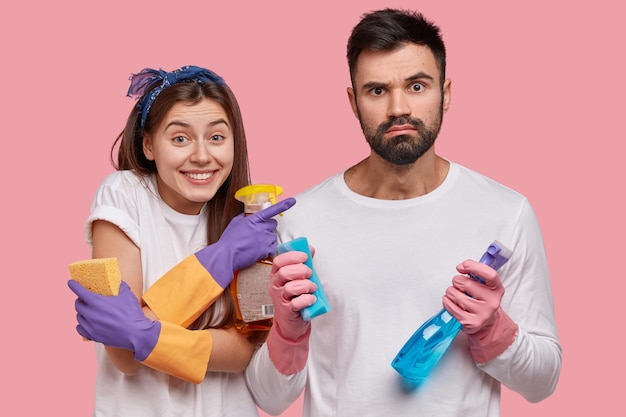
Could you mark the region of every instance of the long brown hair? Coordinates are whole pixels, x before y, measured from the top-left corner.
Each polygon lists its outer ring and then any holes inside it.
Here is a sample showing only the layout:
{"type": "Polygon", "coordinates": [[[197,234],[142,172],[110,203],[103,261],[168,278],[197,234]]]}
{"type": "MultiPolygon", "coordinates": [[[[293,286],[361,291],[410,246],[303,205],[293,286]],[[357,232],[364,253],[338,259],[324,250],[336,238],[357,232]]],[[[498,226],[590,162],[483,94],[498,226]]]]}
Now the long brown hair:
{"type": "MultiPolygon", "coordinates": [[[[177,103],[195,104],[207,99],[213,100],[222,106],[232,126],[234,137],[234,159],[231,173],[212,199],[207,202],[207,245],[214,243],[218,240],[231,219],[243,211],[243,204],[234,198],[235,191],[250,183],[250,175],[245,132],[239,105],[234,95],[228,86],[207,82],[181,82],[165,88],[154,101],[147,116],[144,129],[141,129],[139,121],[139,110],[135,105],[128,118],[125,128],[116,139],[111,149],[111,160],[116,170],[134,170],[138,175],[149,176],[157,173],[156,164],[145,157],[143,150],[143,135],[154,133],[170,109],[177,103]],[[114,156],[115,147],[119,144],[116,164],[114,156]]],[[[205,311],[189,328],[193,329],[233,327],[235,317],[235,307],[228,287],[216,302],[205,311]]],[[[144,94],[150,94],[150,89],[144,94]]]]}

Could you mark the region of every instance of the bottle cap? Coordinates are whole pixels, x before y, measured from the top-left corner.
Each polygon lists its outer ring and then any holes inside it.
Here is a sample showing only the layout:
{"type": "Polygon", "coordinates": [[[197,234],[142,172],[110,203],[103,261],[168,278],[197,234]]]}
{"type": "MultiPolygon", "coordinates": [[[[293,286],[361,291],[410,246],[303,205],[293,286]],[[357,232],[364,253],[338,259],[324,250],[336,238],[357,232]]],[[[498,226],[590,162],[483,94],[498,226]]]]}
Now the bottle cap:
{"type": "Polygon", "coordinates": [[[235,194],[235,199],[245,204],[245,213],[255,213],[276,203],[276,197],[282,194],[283,190],[280,186],[268,184],[252,184],[240,188],[235,194]]]}

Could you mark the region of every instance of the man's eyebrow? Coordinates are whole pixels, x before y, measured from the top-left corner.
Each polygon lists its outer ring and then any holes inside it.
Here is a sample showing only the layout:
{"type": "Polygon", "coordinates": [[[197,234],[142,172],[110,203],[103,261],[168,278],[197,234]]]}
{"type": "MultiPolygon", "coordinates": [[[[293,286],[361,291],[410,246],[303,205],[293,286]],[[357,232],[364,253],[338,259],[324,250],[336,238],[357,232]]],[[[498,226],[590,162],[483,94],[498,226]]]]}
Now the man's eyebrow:
{"type": "Polygon", "coordinates": [[[387,83],[372,81],[373,82],[368,82],[364,84],[361,88],[363,90],[370,90],[376,88],[383,88],[387,86],[388,85],[387,83]]]}
{"type": "Polygon", "coordinates": [[[434,78],[430,75],[424,72],[419,72],[415,74],[406,78],[405,77],[405,81],[412,81],[422,79],[427,79],[433,81],[434,81],[434,78]]]}

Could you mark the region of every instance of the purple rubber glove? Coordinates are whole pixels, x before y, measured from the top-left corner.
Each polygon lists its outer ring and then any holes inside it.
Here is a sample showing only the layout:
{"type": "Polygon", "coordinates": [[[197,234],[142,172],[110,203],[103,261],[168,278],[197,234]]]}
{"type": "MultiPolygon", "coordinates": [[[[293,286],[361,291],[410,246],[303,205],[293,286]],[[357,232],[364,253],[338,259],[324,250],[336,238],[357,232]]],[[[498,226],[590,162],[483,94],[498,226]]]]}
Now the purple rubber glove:
{"type": "Polygon", "coordinates": [[[312,270],[303,263],[307,260],[307,253],[296,251],[289,251],[274,257],[270,279],[270,286],[269,290],[274,306],[274,321],[267,339],[267,344],[270,358],[279,372],[286,375],[294,374],[302,370],[306,364],[308,356],[311,323],[302,318],[300,310],[313,305],[317,298],[312,294],[317,288],[314,282],[309,279],[312,275],[312,270]]]}
{"type": "Polygon", "coordinates": [[[500,354],[514,342],[517,333],[518,327],[502,309],[500,305],[505,290],[497,272],[492,268],[482,263],[471,260],[467,260],[457,266],[457,271],[461,274],[453,277],[452,286],[448,288],[443,298],[443,306],[463,325],[463,330],[468,336],[468,344],[470,348],[470,353],[475,362],[482,364],[486,363],[500,354]],[[480,277],[484,280],[484,285],[468,276],[470,273],[480,277]]]}
{"type": "Polygon", "coordinates": [[[68,280],[68,286],[78,297],[75,303],[78,323],[76,328],[78,333],[86,338],[108,346],[127,349],[133,351],[135,359],[140,362],[145,360],[154,348],[159,338],[161,323],[157,321],[153,321],[145,316],[136,297],[126,282],[121,282],[120,290],[118,296],[105,296],[91,292],[74,280],[68,280]]]}
{"type": "Polygon", "coordinates": [[[296,201],[294,198],[288,198],[256,213],[249,215],[241,214],[233,218],[217,242],[202,249],[194,254],[200,263],[223,289],[231,282],[234,276],[234,272],[250,266],[262,259],[275,255],[277,244],[275,230],[278,222],[272,218],[285,211],[294,205],[296,201]]]}

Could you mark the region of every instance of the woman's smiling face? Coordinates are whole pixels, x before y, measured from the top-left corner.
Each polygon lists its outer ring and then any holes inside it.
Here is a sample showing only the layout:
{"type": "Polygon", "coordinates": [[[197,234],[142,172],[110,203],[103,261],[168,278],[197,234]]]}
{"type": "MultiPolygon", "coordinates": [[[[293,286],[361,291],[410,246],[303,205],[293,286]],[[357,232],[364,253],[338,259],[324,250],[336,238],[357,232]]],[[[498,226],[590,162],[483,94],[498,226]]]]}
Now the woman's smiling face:
{"type": "Polygon", "coordinates": [[[221,105],[211,99],[205,99],[196,104],[181,102],[174,104],[154,133],[144,137],[143,147],[146,158],[155,162],[157,169],[157,183],[160,196],[172,209],[185,214],[198,214],[206,202],[212,199],[231,173],[234,159],[234,139],[230,120],[221,105]]]}

